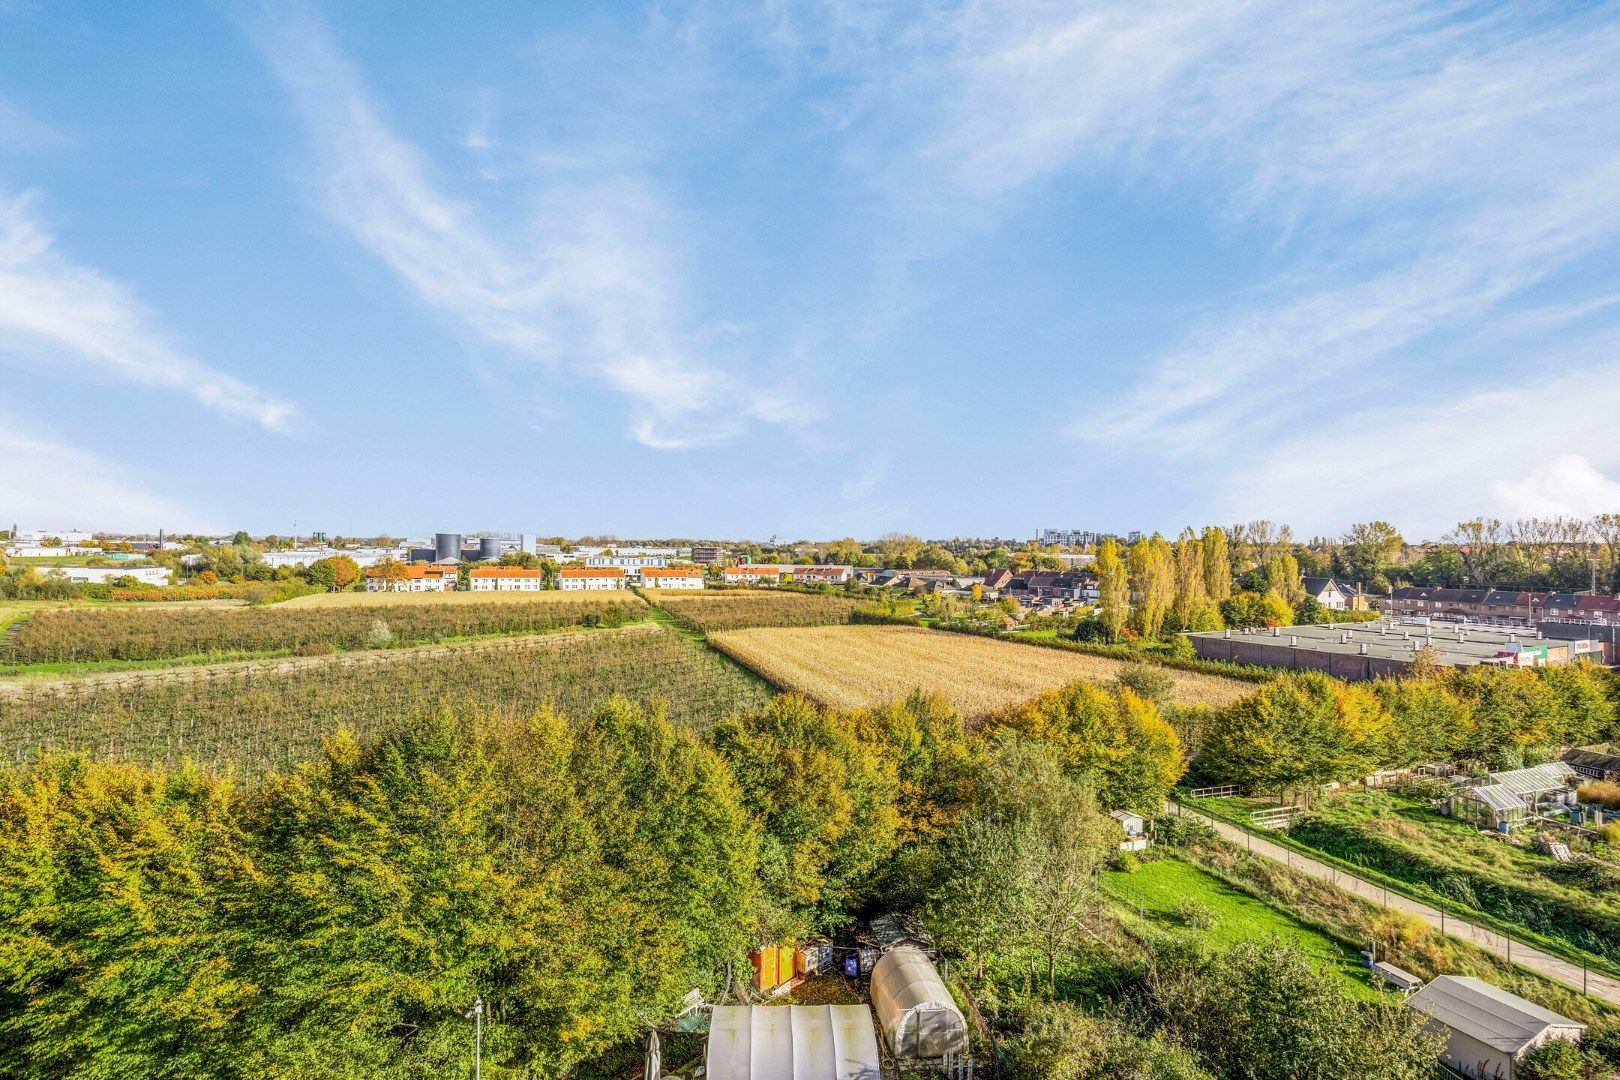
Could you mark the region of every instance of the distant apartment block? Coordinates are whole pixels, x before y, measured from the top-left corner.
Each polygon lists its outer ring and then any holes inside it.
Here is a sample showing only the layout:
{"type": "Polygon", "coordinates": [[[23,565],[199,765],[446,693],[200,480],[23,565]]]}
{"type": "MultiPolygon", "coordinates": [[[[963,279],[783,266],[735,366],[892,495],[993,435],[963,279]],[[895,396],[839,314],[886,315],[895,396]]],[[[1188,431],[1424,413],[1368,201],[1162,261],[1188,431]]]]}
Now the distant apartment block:
{"type": "Polygon", "coordinates": [[[820,584],[841,586],[849,582],[853,576],[853,567],[838,565],[806,565],[792,567],[790,571],[794,582],[798,584],[820,584]]]}
{"type": "Polygon", "coordinates": [[[487,591],[507,592],[514,591],[540,591],[543,587],[543,573],[539,568],[531,569],[515,566],[479,566],[469,570],[469,589],[474,592],[487,591]]]}
{"type": "Polygon", "coordinates": [[[615,566],[564,566],[559,569],[559,589],[567,591],[623,590],[626,586],[626,574],[622,568],[615,566]]]}
{"type": "Polygon", "coordinates": [[[710,565],[724,561],[729,554],[728,549],[718,545],[702,545],[694,544],[691,549],[691,560],[695,563],[702,565],[710,565]]]}
{"type": "Polygon", "coordinates": [[[457,587],[458,573],[456,565],[429,565],[411,564],[394,567],[372,567],[366,570],[366,591],[371,592],[435,592],[452,591],[457,587]]]}
{"type": "Polygon", "coordinates": [[[782,575],[782,567],[773,565],[741,565],[724,567],[721,577],[726,584],[757,585],[775,585],[780,583],[782,575]]]}
{"type": "Polygon", "coordinates": [[[641,570],[641,579],[647,587],[660,589],[703,589],[705,585],[705,571],[699,566],[678,566],[674,567],[649,567],[641,570]]]}

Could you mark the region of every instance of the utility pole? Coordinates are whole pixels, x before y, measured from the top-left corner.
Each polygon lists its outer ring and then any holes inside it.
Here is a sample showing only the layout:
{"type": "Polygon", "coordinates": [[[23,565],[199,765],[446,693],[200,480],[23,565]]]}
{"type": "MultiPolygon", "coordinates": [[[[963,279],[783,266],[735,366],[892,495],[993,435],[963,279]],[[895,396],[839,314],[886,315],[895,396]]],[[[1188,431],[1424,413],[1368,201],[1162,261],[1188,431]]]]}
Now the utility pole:
{"type": "Polygon", "coordinates": [[[475,1080],[481,1080],[481,1028],[484,1011],[481,995],[477,995],[472,1009],[465,1016],[475,1022],[475,1080]]]}

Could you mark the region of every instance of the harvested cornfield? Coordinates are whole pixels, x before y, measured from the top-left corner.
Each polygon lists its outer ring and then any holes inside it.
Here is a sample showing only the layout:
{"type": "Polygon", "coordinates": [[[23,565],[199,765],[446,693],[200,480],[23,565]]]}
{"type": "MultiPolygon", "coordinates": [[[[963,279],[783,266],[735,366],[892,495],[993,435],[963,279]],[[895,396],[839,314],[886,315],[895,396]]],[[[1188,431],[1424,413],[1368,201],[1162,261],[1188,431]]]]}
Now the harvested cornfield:
{"type": "Polygon", "coordinates": [[[803,627],[848,623],[852,612],[861,604],[860,600],[848,597],[812,595],[764,590],[744,591],[739,590],[698,593],[671,591],[652,594],[657,604],[691,626],[706,632],[752,627],[803,627]]]}
{"type": "Polygon", "coordinates": [[[531,593],[526,601],[488,599],[502,594],[466,594],[468,601],[428,603],[412,598],[423,594],[376,594],[391,597],[388,603],[313,608],[282,605],[225,609],[192,605],[132,608],[125,606],[85,606],[44,611],[33,616],[0,647],[0,661],[23,665],[43,663],[165,660],[185,657],[314,649],[358,649],[398,643],[433,642],[473,636],[534,633],[574,626],[617,626],[645,615],[645,604],[631,592],[597,593],[583,600],[553,601],[531,593]]]}
{"type": "MultiPolygon", "coordinates": [[[[712,644],[782,689],[799,692],[835,708],[854,708],[878,705],[919,689],[940,694],[966,715],[981,715],[1075,680],[1109,682],[1130,664],[1109,658],[908,626],[851,625],[818,627],[741,629],[711,634],[712,644]]],[[[1177,704],[1225,704],[1253,691],[1252,684],[1215,676],[1163,669],[1175,684],[1173,699],[1177,704]]]]}
{"type": "Polygon", "coordinates": [[[371,651],[335,656],[172,668],[160,672],[95,676],[71,682],[0,688],[0,763],[24,763],[41,750],[81,751],[106,760],[176,763],[187,758],[215,768],[234,767],[248,777],[305,760],[341,725],[367,737],[400,720],[446,708],[523,716],[546,705],[578,715],[615,693],[640,702],[664,702],[671,721],[704,731],[729,713],[759,707],[771,697],[770,688],[753,675],[669,628],[643,625],[482,642],[371,651]]]}

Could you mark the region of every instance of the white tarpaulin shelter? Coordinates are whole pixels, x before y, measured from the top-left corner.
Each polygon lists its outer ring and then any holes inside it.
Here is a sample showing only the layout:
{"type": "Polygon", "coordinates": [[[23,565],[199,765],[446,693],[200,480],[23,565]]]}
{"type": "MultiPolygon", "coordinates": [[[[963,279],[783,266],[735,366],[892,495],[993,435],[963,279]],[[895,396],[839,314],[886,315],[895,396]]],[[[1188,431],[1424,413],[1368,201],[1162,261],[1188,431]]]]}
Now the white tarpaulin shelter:
{"type": "Polygon", "coordinates": [[[712,1011],[706,1058],[706,1080],[880,1080],[880,1055],[869,1006],[862,1005],[835,1006],[715,1006],[712,1011]]]}
{"type": "Polygon", "coordinates": [[[950,1052],[965,1052],[969,1043],[966,1022],[933,964],[921,950],[912,946],[901,946],[886,952],[877,962],[870,977],[872,1006],[885,1037],[895,1056],[905,1058],[939,1058],[950,1052]]]}

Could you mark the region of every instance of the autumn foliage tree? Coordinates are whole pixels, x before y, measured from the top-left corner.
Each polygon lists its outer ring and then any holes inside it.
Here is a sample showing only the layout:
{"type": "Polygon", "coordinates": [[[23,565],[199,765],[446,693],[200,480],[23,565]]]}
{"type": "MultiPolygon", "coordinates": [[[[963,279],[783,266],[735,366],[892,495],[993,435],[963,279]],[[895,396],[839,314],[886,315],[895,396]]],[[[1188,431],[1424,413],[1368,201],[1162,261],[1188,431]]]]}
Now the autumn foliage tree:
{"type": "Polygon", "coordinates": [[[1169,791],[1185,772],[1186,764],[1179,738],[1154,704],[1123,687],[1110,691],[1082,681],[1058,688],[991,717],[991,726],[1008,729],[1054,748],[1067,770],[1090,786],[1104,804],[1111,808],[1153,811],[1161,807],[1169,791]]]}

